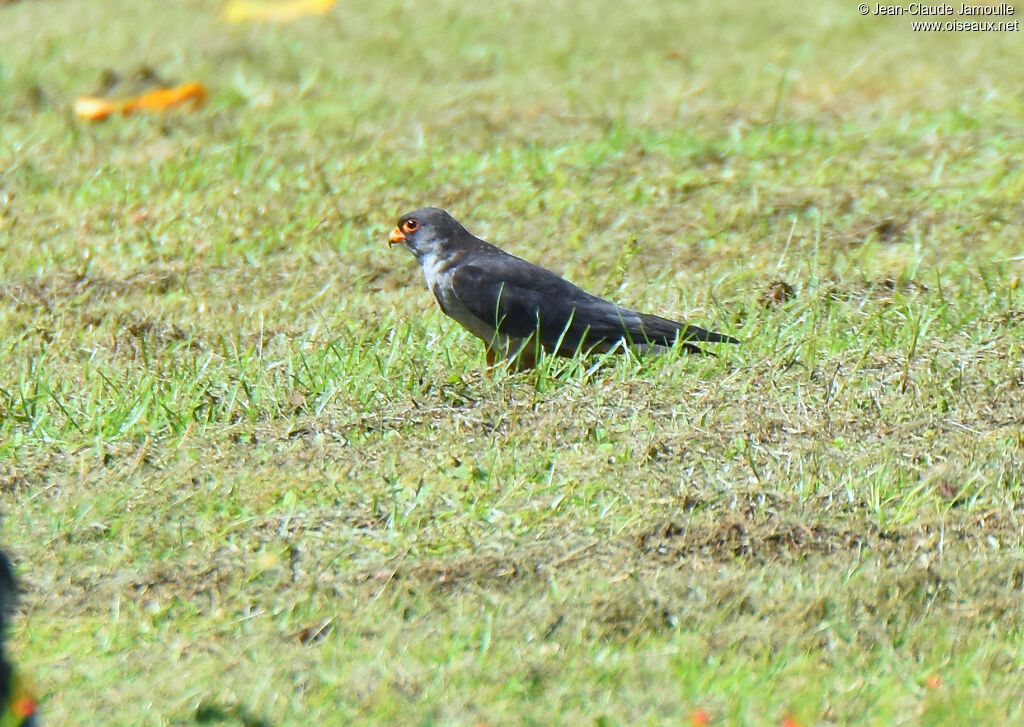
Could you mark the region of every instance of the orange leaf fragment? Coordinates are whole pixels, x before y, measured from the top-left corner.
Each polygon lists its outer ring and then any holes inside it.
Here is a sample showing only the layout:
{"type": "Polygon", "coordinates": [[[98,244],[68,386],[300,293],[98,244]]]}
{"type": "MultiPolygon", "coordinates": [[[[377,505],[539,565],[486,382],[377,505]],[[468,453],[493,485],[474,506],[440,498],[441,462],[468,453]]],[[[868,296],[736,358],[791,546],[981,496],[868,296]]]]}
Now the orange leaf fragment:
{"type": "Polygon", "coordinates": [[[695,709],[689,715],[689,724],[693,727],[705,727],[710,724],[711,720],[710,715],[704,709],[695,709]]]}
{"type": "Polygon", "coordinates": [[[785,715],[781,720],[778,727],[801,727],[800,723],[796,719],[790,715],[785,715]]]}
{"type": "Polygon", "coordinates": [[[277,1],[267,0],[231,0],[224,10],[223,17],[228,22],[237,23],[249,20],[271,22],[291,21],[304,16],[325,14],[333,5],[336,0],[281,0],[277,1]]]}
{"type": "Polygon", "coordinates": [[[106,119],[110,115],[119,110],[120,105],[105,99],[93,96],[81,96],[75,99],[73,106],[73,110],[76,115],[82,118],[92,121],[101,121],[106,119]]]}
{"type": "Polygon", "coordinates": [[[941,677],[937,674],[932,674],[926,678],[924,682],[924,686],[929,689],[933,690],[938,689],[941,685],[941,677]]]}
{"type": "Polygon", "coordinates": [[[169,88],[159,88],[142,94],[125,101],[122,106],[122,111],[125,115],[139,111],[161,111],[190,102],[192,110],[198,108],[205,102],[207,91],[203,84],[196,82],[192,82],[169,88]]]}
{"type": "Polygon", "coordinates": [[[116,101],[94,96],[81,96],[75,99],[72,109],[76,115],[89,121],[101,121],[118,112],[125,115],[142,111],[163,111],[188,103],[192,109],[199,108],[205,101],[208,91],[202,83],[191,82],[172,87],[157,88],[122,101],[116,101]]]}

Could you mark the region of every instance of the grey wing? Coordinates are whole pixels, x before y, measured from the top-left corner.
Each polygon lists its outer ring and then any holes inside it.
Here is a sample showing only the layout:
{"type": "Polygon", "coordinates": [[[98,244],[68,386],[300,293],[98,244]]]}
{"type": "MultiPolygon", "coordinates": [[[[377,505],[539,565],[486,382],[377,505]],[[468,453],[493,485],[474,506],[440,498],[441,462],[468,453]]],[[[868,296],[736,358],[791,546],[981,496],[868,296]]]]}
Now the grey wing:
{"type": "Polygon", "coordinates": [[[578,348],[585,350],[603,343],[614,343],[624,338],[644,342],[643,320],[640,315],[592,295],[547,270],[515,259],[510,261],[496,260],[489,266],[461,265],[452,276],[453,291],[463,305],[474,315],[503,335],[524,339],[536,333],[542,346],[547,350],[569,355],[578,348]]]}

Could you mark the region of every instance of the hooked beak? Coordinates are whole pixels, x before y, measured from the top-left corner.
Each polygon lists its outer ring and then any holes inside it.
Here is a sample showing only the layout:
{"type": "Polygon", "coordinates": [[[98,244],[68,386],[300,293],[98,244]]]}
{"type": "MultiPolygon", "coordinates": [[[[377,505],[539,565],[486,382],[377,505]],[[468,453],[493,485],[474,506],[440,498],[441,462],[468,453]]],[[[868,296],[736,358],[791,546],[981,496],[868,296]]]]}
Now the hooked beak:
{"type": "Polygon", "coordinates": [[[402,231],[396,226],[392,231],[389,236],[389,247],[397,243],[404,243],[407,239],[402,231]]]}

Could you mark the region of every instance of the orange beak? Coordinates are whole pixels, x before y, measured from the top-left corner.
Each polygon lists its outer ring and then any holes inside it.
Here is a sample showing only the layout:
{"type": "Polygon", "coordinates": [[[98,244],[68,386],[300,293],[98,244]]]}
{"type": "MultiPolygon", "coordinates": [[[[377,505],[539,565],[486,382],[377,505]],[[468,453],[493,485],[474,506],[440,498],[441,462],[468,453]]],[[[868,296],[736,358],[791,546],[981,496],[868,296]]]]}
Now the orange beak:
{"type": "Polygon", "coordinates": [[[407,240],[404,234],[397,225],[392,231],[389,236],[389,246],[398,243],[403,243],[407,240]]]}

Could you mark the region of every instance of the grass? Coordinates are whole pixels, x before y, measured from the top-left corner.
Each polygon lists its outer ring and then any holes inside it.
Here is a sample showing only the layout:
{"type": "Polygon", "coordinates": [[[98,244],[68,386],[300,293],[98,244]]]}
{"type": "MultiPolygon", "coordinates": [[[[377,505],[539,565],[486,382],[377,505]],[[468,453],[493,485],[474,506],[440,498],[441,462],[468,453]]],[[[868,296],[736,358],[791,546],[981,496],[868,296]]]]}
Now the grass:
{"type": "Polygon", "coordinates": [[[1024,268],[1021,61],[1018,33],[912,33],[905,18],[860,17],[853,5],[778,3],[767,18],[740,3],[544,4],[526,0],[502,9],[452,4],[338,4],[327,17],[282,25],[224,25],[214,1],[153,4],[25,0],[0,7],[0,475],[4,538],[24,587],[8,646],[40,695],[47,724],[683,724],[705,712],[714,724],[1015,724],[1024,714],[1024,548],[1024,268]],[[427,204],[447,207],[473,231],[626,305],[711,326],[744,339],[718,356],[545,361],[536,372],[484,376],[480,344],[437,311],[412,259],[384,242],[397,214],[427,204]],[[204,111],[82,124],[69,115],[73,96],[92,91],[105,67],[127,74],[142,65],[211,87],[204,111]]]}

